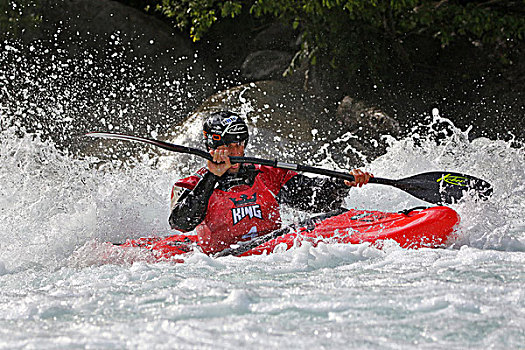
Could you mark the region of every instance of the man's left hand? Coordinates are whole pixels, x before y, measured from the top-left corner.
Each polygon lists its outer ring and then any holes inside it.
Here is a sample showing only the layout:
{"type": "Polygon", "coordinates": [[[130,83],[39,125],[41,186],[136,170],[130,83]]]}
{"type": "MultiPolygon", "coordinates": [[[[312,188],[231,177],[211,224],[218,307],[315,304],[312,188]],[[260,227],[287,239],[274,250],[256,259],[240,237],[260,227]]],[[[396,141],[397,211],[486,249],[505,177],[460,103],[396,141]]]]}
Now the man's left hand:
{"type": "Polygon", "coordinates": [[[347,186],[356,187],[361,187],[369,182],[370,178],[375,176],[374,175],[367,172],[363,172],[362,170],[358,169],[354,169],[350,171],[350,174],[354,176],[355,180],[354,181],[350,181],[346,180],[344,181],[347,186]]]}

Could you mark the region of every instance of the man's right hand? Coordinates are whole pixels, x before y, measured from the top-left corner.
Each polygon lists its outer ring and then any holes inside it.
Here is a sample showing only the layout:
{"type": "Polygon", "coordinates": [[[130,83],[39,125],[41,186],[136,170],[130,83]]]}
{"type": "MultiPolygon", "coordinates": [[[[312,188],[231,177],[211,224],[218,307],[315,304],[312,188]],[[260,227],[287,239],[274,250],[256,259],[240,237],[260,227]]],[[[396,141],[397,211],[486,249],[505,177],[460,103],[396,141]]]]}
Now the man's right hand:
{"type": "Polygon", "coordinates": [[[213,161],[208,161],[207,166],[210,172],[217,176],[221,177],[225,173],[232,167],[229,157],[229,149],[219,149],[214,150],[210,150],[210,153],[213,157],[213,161]]]}

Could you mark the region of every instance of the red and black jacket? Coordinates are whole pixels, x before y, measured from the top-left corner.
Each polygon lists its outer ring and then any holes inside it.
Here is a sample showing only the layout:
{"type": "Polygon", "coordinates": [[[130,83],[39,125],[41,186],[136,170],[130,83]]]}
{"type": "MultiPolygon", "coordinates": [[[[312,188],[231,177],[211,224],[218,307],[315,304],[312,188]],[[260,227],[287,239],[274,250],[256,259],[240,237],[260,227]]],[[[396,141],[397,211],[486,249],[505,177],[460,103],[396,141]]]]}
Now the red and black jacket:
{"type": "Polygon", "coordinates": [[[316,213],[329,211],[340,207],[349,189],[341,179],[333,181],[327,178],[312,178],[287,170],[257,165],[243,165],[237,174],[226,174],[221,177],[214,175],[204,167],[191,176],[177,181],[172,191],[172,209],[169,221],[171,228],[183,231],[189,231],[196,229],[202,246],[207,247],[209,251],[219,251],[234,243],[248,240],[254,237],[268,233],[279,228],[281,224],[279,206],[284,204],[296,209],[316,213]]]}

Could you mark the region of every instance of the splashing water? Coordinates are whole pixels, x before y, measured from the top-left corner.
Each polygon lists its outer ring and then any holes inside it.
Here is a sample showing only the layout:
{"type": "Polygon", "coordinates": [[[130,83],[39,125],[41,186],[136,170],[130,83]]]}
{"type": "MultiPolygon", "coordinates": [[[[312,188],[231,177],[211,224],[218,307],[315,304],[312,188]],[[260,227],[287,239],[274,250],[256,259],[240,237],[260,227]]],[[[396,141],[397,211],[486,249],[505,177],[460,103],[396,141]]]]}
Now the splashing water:
{"type": "MultiPolygon", "coordinates": [[[[76,248],[93,239],[104,241],[119,241],[127,238],[154,234],[163,235],[168,234],[169,196],[170,187],[175,179],[185,176],[192,168],[179,161],[178,155],[147,156],[136,160],[132,166],[118,161],[101,163],[96,157],[78,159],[57,149],[51,141],[42,141],[37,135],[25,133],[22,137],[17,136],[14,127],[3,131],[0,158],[4,161],[1,172],[2,192],[0,207],[2,214],[2,259],[9,270],[29,264],[57,266],[76,248]]],[[[523,148],[513,148],[506,142],[481,139],[469,141],[466,133],[456,130],[452,135],[436,144],[435,140],[418,136],[392,142],[387,154],[373,161],[367,168],[377,176],[399,178],[426,171],[447,170],[462,172],[483,178],[493,184],[495,190],[492,198],[487,202],[477,203],[471,197],[453,206],[462,218],[459,245],[465,244],[479,249],[524,250],[524,228],[525,156],[523,148]]],[[[409,207],[427,204],[397,189],[371,185],[361,189],[353,189],[346,201],[349,207],[395,211],[409,207]]],[[[198,159],[190,165],[199,164],[198,159]]]]}
{"type": "MultiPolygon", "coordinates": [[[[196,253],[183,264],[150,264],[147,251],[115,256],[111,264],[101,264],[100,255],[108,246],[103,244],[141,236],[171,234],[167,221],[169,213],[169,193],[173,182],[203,164],[199,159],[141,149],[137,157],[105,159],[71,154],[44,135],[27,131],[19,121],[28,113],[15,114],[17,104],[26,106],[32,98],[19,96],[0,109],[0,348],[218,348],[248,347],[253,348],[422,348],[520,348],[525,342],[525,270],[525,148],[520,144],[482,138],[469,141],[468,131],[460,131],[436,112],[429,122],[414,129],[411,135],[401,140],[391,139],[387,153],[365,165],[378,177],[399,178],[426,171],[447,170],[467,173],[487,180],[495,188],[491,200],[476,203],[471,197],[451,206],[460,214],[459,241],[447,249],[404,250],[389,242],[381,251],[365,244],[304,246],[267,256],[213,258],[196,253]]],[[[349,207],[394,211],[427,204],[395,188],[371,185],[351,190],[346,202],[349,207]]],[[[345,170],[351,165],[334,162],[326,148],[320,151],[324,167],[345,170]]],[[[196,126],[184,124],[180,130],[190,130],[196,126]]],[[[294,220],[292,214],[286,214],[284,220],[294,220]]],[[[263,156],[253,149],[249,155],[263,156]]]]}
{"type": "MultiPolygon", "coordinates": [[[[495,191],[490,201],[479,203],[469,199],[452,206],[462,217],[459,243],[450,249],[409,251],[388,244],[380,251],[367,245],[340,245],[312,247],[306,244],[299,248],[267,256],[213,259],[197,253],[180,265],[147,264],[148,254],[135,252],[115,257],[112,264],[99,266],[103,242],[147,235],[170,234],[167,223],[170,187],[175,179],[187,174],[188,164],[173,165],[173,156],[164,154],[155,158],[148,154],[131,165],[121,162],[101,162],[95,158],[76,158],[57,149],[53,143],[26,132],[21,138],[12,128],[1,132],[0,271],[0,323],[1,347],[16,348],[20,343],[48,347],[162,347],[169,338],[182,347],[210,347],[219,332],[224,348],[247,344],[254,348],[287,346],[301,348],[316,346],[370,348],[416,348],[415,342],[433,347],[485,347],[518,348],[525,339],[523,332],[523,299],[525,226],[522,213],[524,208],[524,148],[511,148],[507,142],[478,139],[470,142],[464,133],[456,133],[438,143],[420,136],[392,142],[388,152],[366,166],[378,176],[401,177],[422,171],[452,169],[482,177],[493,184],[495,191]],[[27,331],[37,337],[27,342],[27,331]],[[49,332],[48,322],[57,330],[49,332]],[[112,332],[102,332],[108,324],[112,332]]],[[[346,201],[349,206],[395,211],[422,203],[403,192],[392,188],[371,185],[361,189],[353,189],[346,201]]]]}
{"type": "Polygon", "coordinates": [[[77,247],[94,238],[105,240],[120,240],[130,235],[156,233],[167,229],[166,216],[168,212],[167,204],[169,183],[148,166],[148,161],[138,164],[132,169],[121,169],[117,164],[107,163],[95,169],[97,159],[91,158],[79,160],[57,149],[51,141],[42,142],[38,136],[27,134],[20,138],[15,135],[12,128],[2,133],[1,153],[2,165],[1,171],[2,193],[0,204],[1,218],[2,260],[6,261],[7,266],[19,267],[28,264],[42,264],[48,266],[56,266],[77,247]]]}
{"type": "MultiPolygon", "coordinates": [[[[151,72],[146,69],[147,62],[137,58],[132,62],[126,61],[126,47],[120,47],[118,37],[114,37],[107,43],[116,51],[103,54],[96,51],[87,50],[72,58],[58,43],[34,43],[29,46],[10,42],[0,42],[0,109],[3,113],[0,130],[12,126],[23,127],[31,132],[40,133],[44,139],[51,138],[60,149],[67,149],[72,152],[86,152],[86,143],[77,137],[91,131],[133,132],[154,137],[166,131],[168,127],[179,122],[204,98],[207,93],[221,84],[203,75],[190,75],[198,56],[192,58],[184,57],[175,62],[172,70],[162,69],[158,72],[151,72]]],[[[115,159],[122,155],[117,152],[118,146],[109,157],[115,159]]]]}

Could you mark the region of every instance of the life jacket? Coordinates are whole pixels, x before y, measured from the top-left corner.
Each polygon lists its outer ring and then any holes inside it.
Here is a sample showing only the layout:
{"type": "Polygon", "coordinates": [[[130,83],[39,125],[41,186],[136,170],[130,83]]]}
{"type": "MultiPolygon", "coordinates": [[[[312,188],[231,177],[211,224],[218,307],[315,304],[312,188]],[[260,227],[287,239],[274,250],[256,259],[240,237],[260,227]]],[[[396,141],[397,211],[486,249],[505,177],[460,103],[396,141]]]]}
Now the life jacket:
{"type": "MultiPolygon", "coordinates": [[[[200,246],[206,254],[219,251],[229,247],[233,244],[248,241],[258,236],[264,235],[281,227],[281,220],[278,203],[276,197],[283,185],[297,173],[292,171],[264,166],[256,165],[258,171],[252,185],[241,184],[226,190],[215,189],[210,198],[205,218],[196,228],[200,246]]],[[[174,186],[193,189],[203,175],[202,168],[194,175],[178,181],[174,186]]]]}

